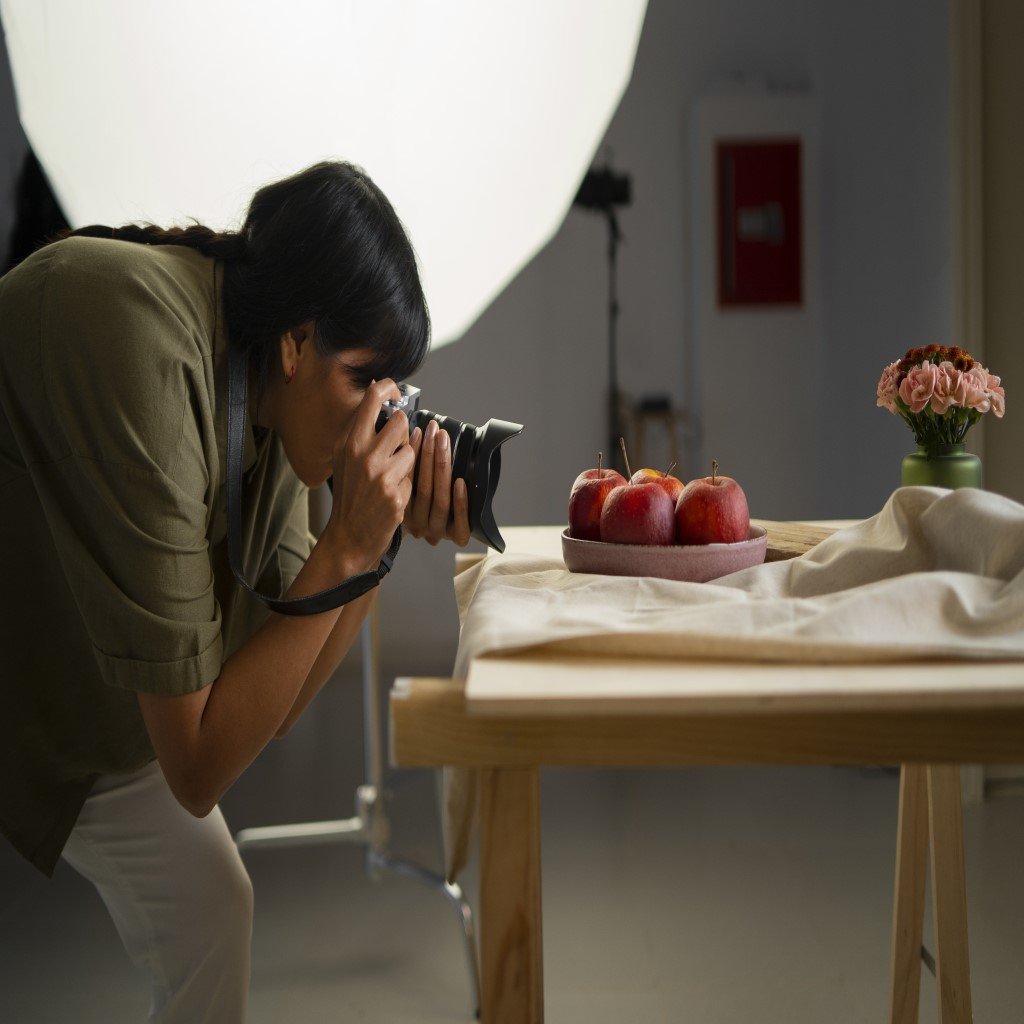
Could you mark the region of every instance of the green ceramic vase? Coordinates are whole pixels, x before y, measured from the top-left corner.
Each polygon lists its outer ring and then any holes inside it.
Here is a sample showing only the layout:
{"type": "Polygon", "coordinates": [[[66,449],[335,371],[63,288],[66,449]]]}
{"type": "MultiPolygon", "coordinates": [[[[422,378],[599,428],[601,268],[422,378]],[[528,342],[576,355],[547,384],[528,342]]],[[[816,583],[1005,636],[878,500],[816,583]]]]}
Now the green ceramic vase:
{"type": "Polygon", "coordinates": [[[902,486],[934,486],[952,489],[967,487],[982,488],[982,465],[978,456],[965,452],[965,443],[936,446],[932,448],[919,446],[917,452],[906,456],[902,463],[902,486]]]}

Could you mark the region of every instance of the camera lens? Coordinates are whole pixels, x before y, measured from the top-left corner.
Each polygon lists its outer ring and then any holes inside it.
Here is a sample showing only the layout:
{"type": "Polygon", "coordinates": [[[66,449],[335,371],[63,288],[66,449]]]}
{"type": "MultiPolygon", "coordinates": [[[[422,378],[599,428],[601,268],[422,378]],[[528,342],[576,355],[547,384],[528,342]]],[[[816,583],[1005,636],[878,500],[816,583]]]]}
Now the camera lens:
{"type": "Polygon", "coordinates": [[[492,504],[500,476],[501,464],[501,445],[524,430],[523,425],[491,418],[482,428],[427,410],[417,410],[410,416],[410,430],[418,426],[424,431],[431,418],[449,435],[452,458],[452,480],[463,478],[466,482],[469,507],[469,522],[472,536],[500,552],[504,552],[505,544],[494,518],[492,504]]]}
{"type": "MultiPolygon", "coordinates": [[[[482,428],[451,417],[419,408],[420,390],[403,383],[399,385],[403,398],[401,406],[408,418],[410,431],[418,427],[425,432],[427,424],[432,420],[449,435],[452,458],[452,480],[463,478],[467,485],[469,523],[472,536],[500,552],[504,552],[505,544],[493,515],[492,502],[499,481],[501,466],[501,447],[506,441],[522,432],[523,425],[491,418],[482,428]]],[[[375,429],[378,433],[399,406],[395,403],[386,403],[377,417],[375,429]]],[[[414,473],[414,487],[418,479],[419,465],[414,473]]]]}

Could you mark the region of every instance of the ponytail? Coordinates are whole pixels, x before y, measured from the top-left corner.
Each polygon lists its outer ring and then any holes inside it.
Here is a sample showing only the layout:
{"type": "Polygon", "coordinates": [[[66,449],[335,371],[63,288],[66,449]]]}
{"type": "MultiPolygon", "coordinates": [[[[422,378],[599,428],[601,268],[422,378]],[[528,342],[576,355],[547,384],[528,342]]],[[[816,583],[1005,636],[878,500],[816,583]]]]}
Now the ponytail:
{"type": "Polygon", "coordinates": [[[59,241],[65,238],[77,236],[113,239],[150,245],[178,245],[195,249],[207,256],[220,260],[231,261],[245,258],[247,251],[244,235],[234,232],[217,232],[199,223],[186,227],[163,228],[152,224],[142,225],[130,224],[115,228],[102,225],[91,225],[76,229],[64,229],[51,238],[47,242],[59,241]]]}

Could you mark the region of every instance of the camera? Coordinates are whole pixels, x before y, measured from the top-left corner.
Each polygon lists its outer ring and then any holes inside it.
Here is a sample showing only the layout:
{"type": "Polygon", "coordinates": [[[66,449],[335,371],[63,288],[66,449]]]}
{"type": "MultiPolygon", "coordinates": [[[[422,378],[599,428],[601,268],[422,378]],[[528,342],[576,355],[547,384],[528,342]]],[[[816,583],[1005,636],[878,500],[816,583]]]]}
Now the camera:
{"type": "Polygon", "coordinates": [[[423,432],[431,419],[449,435],[452,458],[452,480],[463,478],[467,486],[469,521],[472,536],[500,552],[505,551],[505,544],[493,516],[492,502],[499,481],[501,464],[501,445],[524,430],[524,425],[491,418],[482,428],[419,407],[421,390],[405,383],[398,385],[401,398],[384,402],[374,428],[378,433],[395,412],[401,410],[408,418],[410,431],[419,426],[423,432]]]}

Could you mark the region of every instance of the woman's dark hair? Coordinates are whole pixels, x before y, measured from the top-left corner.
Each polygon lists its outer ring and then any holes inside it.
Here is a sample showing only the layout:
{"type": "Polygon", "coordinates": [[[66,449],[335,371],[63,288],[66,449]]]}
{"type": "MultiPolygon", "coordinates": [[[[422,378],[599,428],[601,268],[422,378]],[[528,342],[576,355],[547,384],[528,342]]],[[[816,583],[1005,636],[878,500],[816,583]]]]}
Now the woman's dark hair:
{"type": "Polygon", "coordinates": [[[59,233],[53,240],[78,235],[119,239],[153,245],[185,245],[224,262],[224,307],[230,344],[247,352],[261,389],[265,388],[280,337],[289,329],[313,319],[316,325],[314,344],[323,357],[366,346],[375,356],[355,373],[355,382],[365,387],[374,378],[404,379],[421,364],[429,348],[430,322],[412,246],[389,201],[363,170],[347,162],[322,162],[256,191],[240,231],[218,233],[202,225],[167,228],[133,224],[113,229],[99,224],[59,233]]]}

